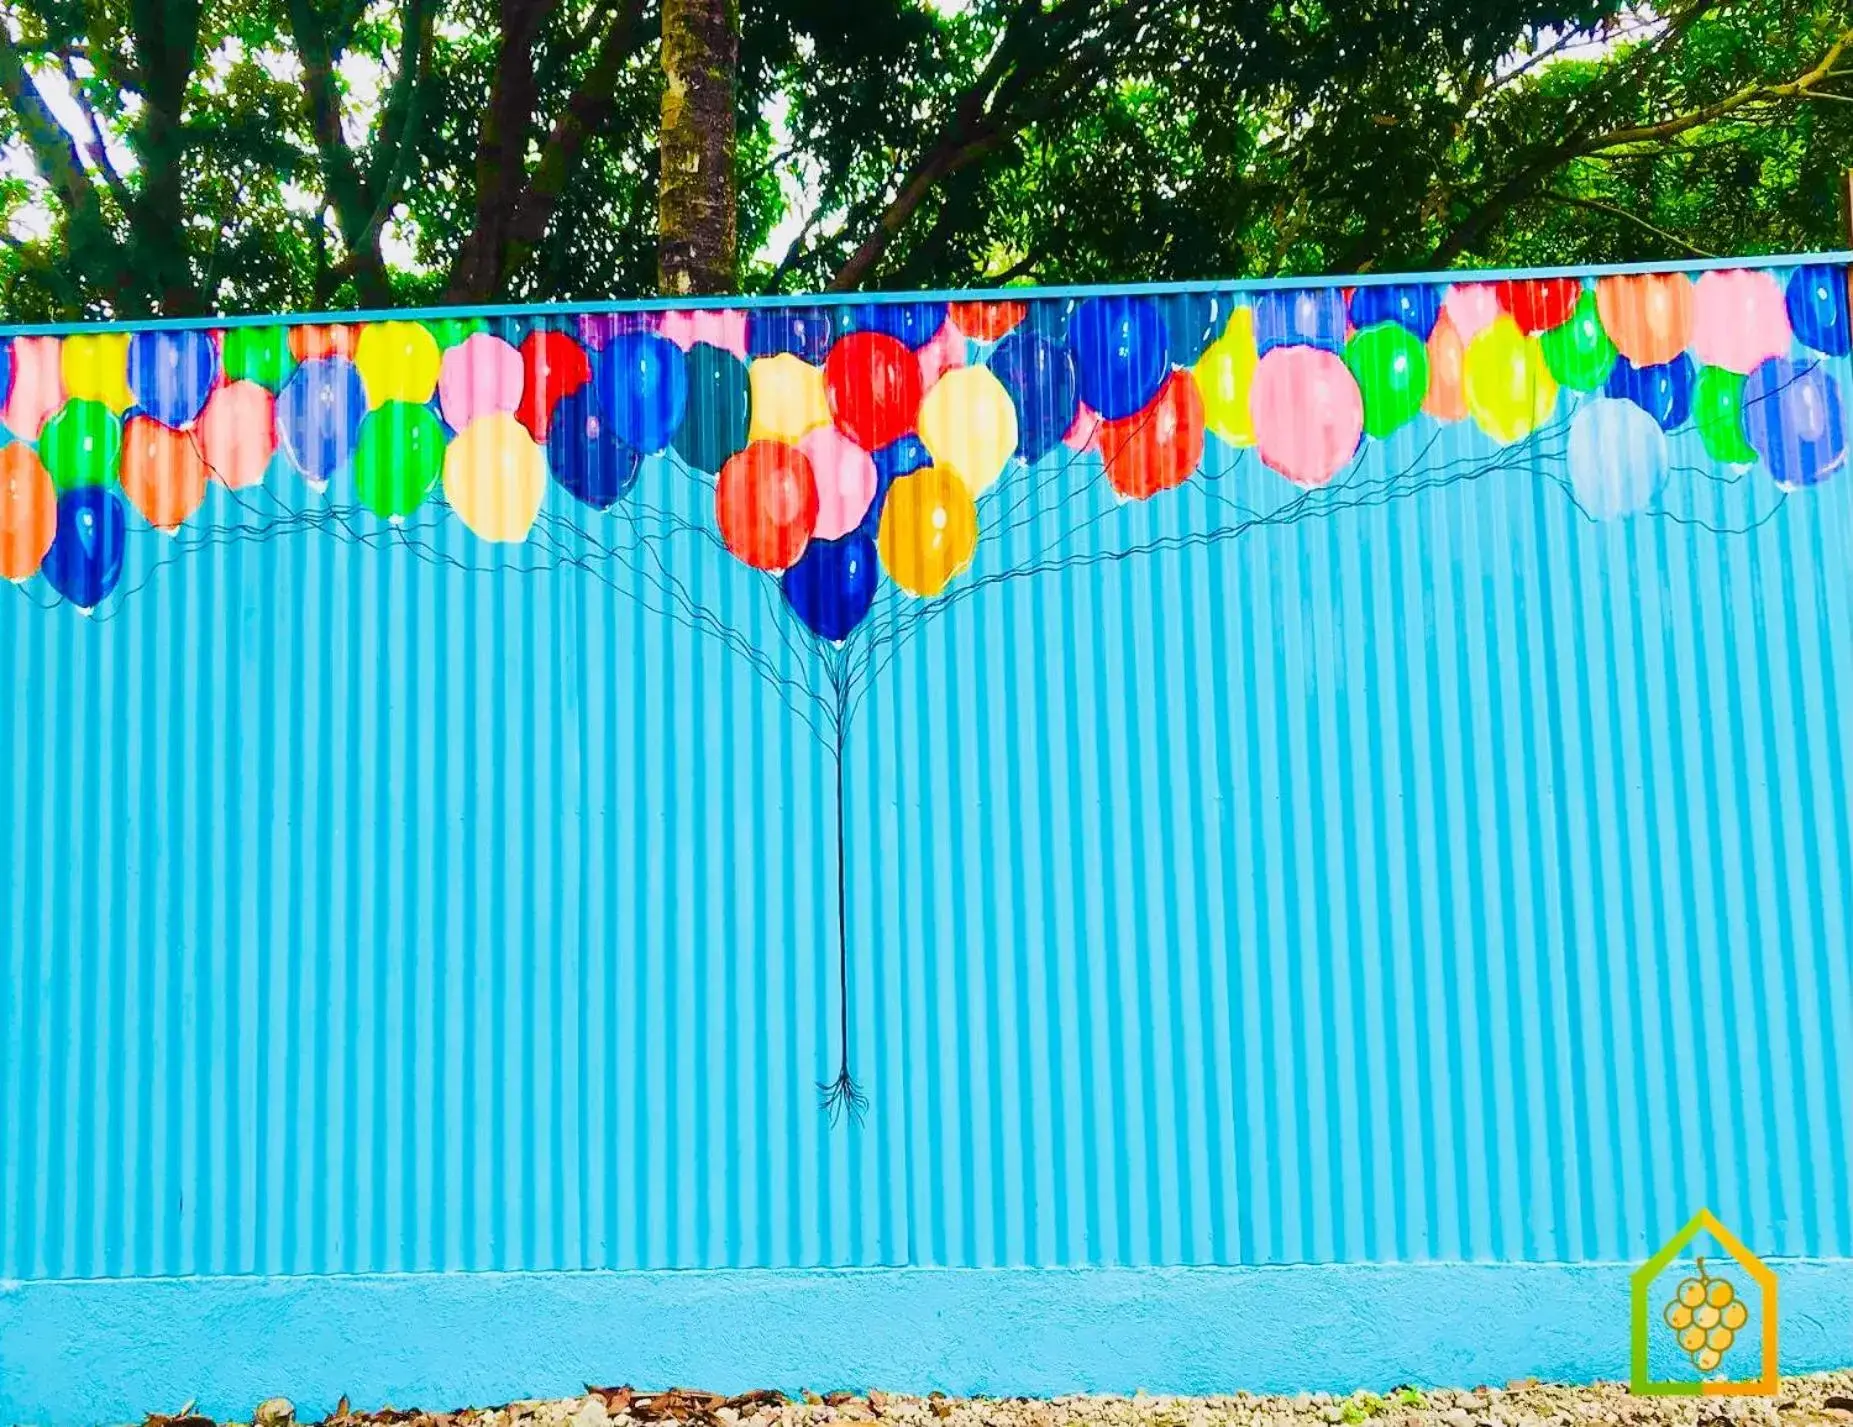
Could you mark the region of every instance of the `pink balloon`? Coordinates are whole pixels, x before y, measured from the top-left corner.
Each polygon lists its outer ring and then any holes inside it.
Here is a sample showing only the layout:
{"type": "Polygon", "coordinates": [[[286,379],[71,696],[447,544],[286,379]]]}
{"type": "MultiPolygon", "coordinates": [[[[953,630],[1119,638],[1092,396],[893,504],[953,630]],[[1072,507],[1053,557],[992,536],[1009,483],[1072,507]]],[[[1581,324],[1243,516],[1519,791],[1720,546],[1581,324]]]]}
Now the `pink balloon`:
{"type": "Polygon", "coordinates": [[[12,386],[0,419],[13,434],[24,440],[36,440],[45,421],[64,404],[61,362],[61,343],[57,337],[19,337],[12,342],[12,386]]]}
{"type": "Polygon", "coordinates": [[[918,354],[922,375],[922,391],[928,391],[944,372],[967,365],[965,337],[949,319],[944,322],[933,338],[919,349],[918,354]]]}
{"type": "Polygon", "coordinates": [[[1695,309],[1692,346],[1701,363],[1747,375],[1766,359],[1788,355],[1792,336],[1782,287],[1773,275],[1761,270],[1708,271],[1699,277],[1694,294],[1695,309]]]}
{"type": "Polygon", "coordinates": [[[240,380],[215,388],[196,423],[194,438],[211,472],[228,488],[241,489],[259,484],[276,448],[273,395],[259,384],[240,380]]]}
{"type": "Polygon", "coordinates": [[[798,444],[798,450],[809,460],[815,479],[820,504],[813,532],[815,538],[836,539],[853,531],[870,509],[877,487],[877,473],[872,456],[831,424],[811,430],[798,444]]]}
{"type": "Polygon", "coordinates": [[[438,385],[441,412],[446,423],[455,431],[461,431],[480,415],[515,412],[524,390],[524,370],[519,352],[504,340],[486,333],[476,333],[443,354],[438,385]]]}
{"type": "Polygon", "coordinates": [[[746,313],[737,310],[679,309],[664,313],[659,332],[687,352],[696,342],[703,342],[729,352],[743,361],[747,360],[746,313]]]}
{"type": "Polygon", "coordinates": [[[263,481],[263,472],[276,452],[276,398],[255,382],[229,382],[213,392],[192,434],[213,474],[236,492],[263,481]]]}
{"type": "Polygon", "coordinates": [[[1495,285],[1483,283],[1454,283],[1444,297],[1444,307],[1462,344],[1466,344],[1501,313],[1495,285]]]}
{"type": "Polygon", "coordinates": [[[1062,439],[1065,446],[1077,452],[1083,452],[1099,449],[1099,437],[1101,418],[1084,403],[1079,403],[1075,417],[1062,439]]]}
{"type": "Polygon", "coordinates": [[[1363,402],[1357,383],[1342,358],[1331,352],[1308,345],[1271,348],[1260,360],[1252,378],[1249,401],[1257,448],[1263,462],[1299,486],[1324,486],[1355,455],[1363,430],[1363,402]]]}

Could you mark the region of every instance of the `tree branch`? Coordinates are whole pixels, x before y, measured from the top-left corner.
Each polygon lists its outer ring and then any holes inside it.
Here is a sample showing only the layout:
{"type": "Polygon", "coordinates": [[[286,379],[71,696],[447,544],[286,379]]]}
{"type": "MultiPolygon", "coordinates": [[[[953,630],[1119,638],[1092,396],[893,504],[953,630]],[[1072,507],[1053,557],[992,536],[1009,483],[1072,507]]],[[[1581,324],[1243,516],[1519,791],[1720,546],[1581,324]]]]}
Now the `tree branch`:
{"type": "Polygon", "coordinates": [[[1100,0],[1063,0],[1052,10],[1043,10],[1039,0],[1024,0],[1008,19],[1004,34],[980,75],[956,100],[940,133],[902,177],[892,198],[884,205],[861,243],[828,284],[832,291],[853,290],[867,279],[894,239],[937,185],[981,158],[1097,80],[1100,71],[1142,25],[1151,7],[1150,0],[1134,0],[1109,11],[1105,25],[1090,38],[1085,31],[1102,7],[1100,0]]]}
{"type": "Polygon", "coordinates": [[[4,95],[18,120],[39,177],[63,200],[70,222],[106,232],[95,188],[87,176],[77,144],[52,115],[4,23],[0,25],[0,93],[4,95]]]}
{"type": "Polygon", "coordinates": [[[601,38],[592,65],[552,127],[533,172],[515,206],[510,225],[510,249],[502,265],[504,275],[516,271],[543,237],[570,179],[577,168],[588,140],[607,125],[624,65],[638,52],[636,26],[642,12],[642,0],[622,0],[601,38]]]}
{"type": "Polygon", "coordinates": [[[402,34],[401,53],[367,175],[363,175],[342,128],[340,100],[334,75],[349,32],[345,24],[338,30],[325,21],[317,0],[288,0],[288,14],[302,68],[302,82],[329,206],[333,209],[345,256],[328,274],[340,273],[334,285],[353,276],[365,302],[383,305],[388,295],[388,283],[378,246],[379,234],[390,211],[409,146],[406,135],[418,91],[418,78],[431,36],[426,0],[406,0],[401,11],[402,34]]]}
{"type": "Polygon", "coordinates": [[[1598,200],[1566,194],[1552,190],[1543,196],[1551,201],[1619,218],[1630,222],[1699,258],[1715,258],[1717,254],[1701,248],[1621,207],[1598,200]]]}
{"type": "Polygon", "coordinates": [[[120,209],[126,214],[133,200],[110,155],[95,111],[85,90],[84,82],[77,73],[71,54],[67,51],[59,54],[60,67],[78,110],[88,130],[90,154],[120,209]]]}
{"type": "Polygon", "coordinates": [[[1760,102],[1774,102],[1808,95],[1814,86],[1832,74],[1839,59],[1853,41],[1853,30],[1845,31],[1832,43],[1825,56],[1796,79],[1776,84],[1758,83],[1743,86],[1718,101],[1652,124],[1627,126],[1593,134],[1586,131],[1587,119],[1563,141],[1543,151],[1511,177],[1454,228],[1435,249],[1431,260],[1439,267],[1450,264],[1512,208],[1536,191],[1545,179],[1571,161],[1643,143],[1664,142],[1760,102]]]}
{"type": "Polygon", "coordinates": [[[500,0],[501,32],[494,77],[479,134],[476,158],[476,215],[473,229],[458,249],[447,284],[447,301],[482,301],[496,294],[504,275],[506,237],[526,180],[525,160],[537,99],[534,49],[540,28],[559,0],[500,0]]]}

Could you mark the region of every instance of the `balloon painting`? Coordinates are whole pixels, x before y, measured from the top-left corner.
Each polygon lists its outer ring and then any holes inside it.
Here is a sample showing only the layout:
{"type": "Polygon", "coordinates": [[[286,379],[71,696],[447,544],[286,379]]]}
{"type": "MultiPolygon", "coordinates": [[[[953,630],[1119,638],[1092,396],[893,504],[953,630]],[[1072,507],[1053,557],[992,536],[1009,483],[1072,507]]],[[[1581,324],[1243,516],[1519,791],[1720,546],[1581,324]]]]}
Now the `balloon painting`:
{"type": "MultiPolygon", "coordinates": [[[[185,553],[249,536],[347,540],[383,560],[436,552],[460,571],[643,570],[662,611],[749,664],[835,757],[838,836],[831,869],[845,877],[843,751],[867,694],[902,644],[944,611],[1036,574],[1109,582],[1123,560],[1150,550],[1216,547],[1250,531],[1431,493],[1464,479],[1528,481],[1552,518],[1570,520],[1598,548],[1612,523],[1665,516],[1719,535],[1755,530],[1779,504],[1843,476],[1853,324],[1844,265],[1788,260],[1670,270],[1182,286],[1170,290],[973,293],[958,301],[862,297],[716,306],[529,311],[11,332],[0,339],[0,573],[26,597],[104,621],[185,553]],[[749,601],[711,599],[727,580],[753,590],[749,601]]],[[[848,917],[839,899],[835,933],[841,1057],[820,1088],[831,1115],[863,1107],[850,1056],[848,917]]]]}

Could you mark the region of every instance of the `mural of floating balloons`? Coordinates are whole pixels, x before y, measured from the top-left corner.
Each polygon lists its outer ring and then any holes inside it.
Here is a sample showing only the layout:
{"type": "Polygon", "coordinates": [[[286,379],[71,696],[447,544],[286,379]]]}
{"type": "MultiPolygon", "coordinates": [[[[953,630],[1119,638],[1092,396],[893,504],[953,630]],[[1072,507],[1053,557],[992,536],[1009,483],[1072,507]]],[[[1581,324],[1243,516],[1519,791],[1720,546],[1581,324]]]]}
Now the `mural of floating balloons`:
{"type": "Polygon", "coordinates": [[[1237,467],[1315,493],[1363,469],[1375,446],[1404,453],[1442,426],[1485,456],[1540,438],[1582,512],[1601,521],[1652,511],[1697,462],[1797,492],[1837,476],[1846,462],[1845,360],[1853,351],[1846,267],[1820,262],[1460,279],[1412,277],[1061,295],[971,294],[956,301],[869,299],[511,317],[497,313],[19,333],[0,342],[0,576],[42,580],[62,599],[88,610],[112,598],[142,533],[179,530],[216,502],[280,498],[278,472],[302,477],[290,500],[343,504],[353,521],[450,520],[486,542],[526,541],[550,499],[582,518],[657,510],[670,482],[697,482],[710,536],[745,565],[775,577],[788,611],[820,640],[843,641],[863,625],[883,587],[926,600],[947,591],[978,557],[984,530],[1037,480],[1055,501],[1106,493],[1110,503],[1178,499],[1237,467]]]}

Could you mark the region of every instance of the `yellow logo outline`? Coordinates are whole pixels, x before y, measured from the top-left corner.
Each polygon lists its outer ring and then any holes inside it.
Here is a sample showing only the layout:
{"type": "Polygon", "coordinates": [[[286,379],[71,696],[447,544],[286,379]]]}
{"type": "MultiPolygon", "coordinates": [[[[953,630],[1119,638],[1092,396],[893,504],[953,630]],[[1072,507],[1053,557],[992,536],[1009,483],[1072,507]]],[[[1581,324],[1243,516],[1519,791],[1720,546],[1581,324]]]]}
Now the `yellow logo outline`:
{"type": "Polygon", "coordinates": [[[1630,1386],[1633,1394],[1655,1396],[1775,1395],[1779,1388],[1777,1321],[1778,1286],[1775,1274],[1706,1208],[1701,1208],[1692,1219],[1631,1276],[1631,1309],[1632,1341],[1630,1386]],[[1648,1348],[1652,1317],[1649,1301],[1652,1283],[1696,1237],[1707,1231],[1751,1278],[1760,1290],[1761,1373],[1755,1379],[1660,1381],[1650,1378],[1648,1370],[1648,1348]]]}

